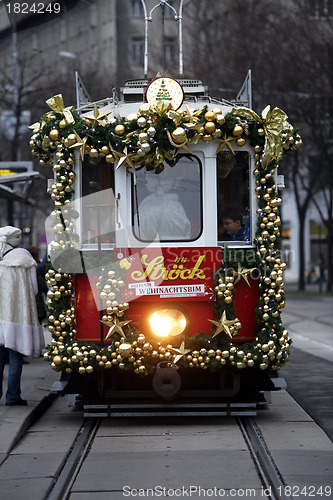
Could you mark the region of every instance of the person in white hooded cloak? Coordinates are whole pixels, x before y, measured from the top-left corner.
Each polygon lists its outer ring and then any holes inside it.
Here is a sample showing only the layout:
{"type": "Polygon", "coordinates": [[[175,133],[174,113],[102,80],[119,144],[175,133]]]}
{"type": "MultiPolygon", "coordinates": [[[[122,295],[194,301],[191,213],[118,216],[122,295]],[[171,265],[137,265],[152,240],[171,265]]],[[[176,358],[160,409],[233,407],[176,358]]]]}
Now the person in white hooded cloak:
{"type": "Polygon", "coordinates": [[[27,401],[21,398],[21,380],[23,356],[39,357],[45,344],[43,332],[38,317],[35,296],[38,292],[36,270],[36,262],[28,251],[23,248],[17,248],[22,238],[21,229],[10,226],[0,227],[0,399],[2,395],[3,375],[7,348],[9,356],[8,380],[6,396],[6,406],[26,405],[27,401]]]}

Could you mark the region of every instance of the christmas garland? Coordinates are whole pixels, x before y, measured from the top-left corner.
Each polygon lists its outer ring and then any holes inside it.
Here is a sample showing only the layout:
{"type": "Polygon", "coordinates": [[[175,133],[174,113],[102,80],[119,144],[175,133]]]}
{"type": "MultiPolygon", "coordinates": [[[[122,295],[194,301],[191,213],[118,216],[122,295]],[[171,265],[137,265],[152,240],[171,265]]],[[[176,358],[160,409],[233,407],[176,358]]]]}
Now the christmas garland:
{"type": "Polygon", "coordinates": [[[75,233],[75,220],[78,216],[72,200],[75,175],[73,170],[75,150],[79,150],[82,160],[87,152],[92,165],[104,158],[108,163],[122,165],[132,169],[142,165],[159,173],[165,168],[165,164],[174,165],[181,149],[191,153],[191,145],[201,140],[205,142],[216,141],[217,152],[226,149],[234,155],[234,144],[242,148],[248,141],[255,153],[255,174],[258,205],[258,226],[255,243],[255,266],[244,254],[240,260],[232,259],[226,245],[220,268],[215,277],[215,317],[211,335],[207,337],[200,333],[172,344],[147,340],[143,332],[137,331],[126,318],[126,311],[131,307],[121,299],[122,277],[106,267],[97,285],[106,310],[101,321],[109,327],[108,337],[111,343],[103,346],[76,341],[75,309],[72,305],[72,279],[62,266],[56,269],[49,268],[46,277],[50,288],[48,294],[48,328],[52,335],[52,341],[44,357],[56,371],[88,373],[113,367],[145,375],[154,372],[158,361],[171,361],[185,367],[215,370],[227,365],[241,369],[253,367],[279,369],[289,358],[290,339],[281,322],[281,312],[285,304],[283,278],[284,264],[279,256],[278,241],[280,234],[279,199],[274,179],[275,170],[282,157],[301,146],[301,139],[297,131],[288,123],[286,114],[278,108],[266,107],[260,115],[247,108],[235,108],[224,116],[219,108],[209,111],[206,107],[192,113],[186,105],[186,111],[174,111],[162,101],[155,105],[142,104],[137,114],[108,121],[107,113],[100,112],[95,104],[93,114],[82,116],[73,108],[65,108],[60,94],[46,101],[52,111],[45,114],[38,123],[31,126],[33,133],[30,143],[32,153],[43,164],[52,164],[56,179],[52,187],[54,210],[51,214],[55,237],[51,244],[53,262],[57,262],[57,255],[74,252],[79,238],[75,233]],[[254,342],[233,343],[233,338],[241,327],[233,307],[234,285],[241,279],[248,283],[247,277],[255,268],[260,272],[260,297],[256,311],[257,337],[254,342]]]}

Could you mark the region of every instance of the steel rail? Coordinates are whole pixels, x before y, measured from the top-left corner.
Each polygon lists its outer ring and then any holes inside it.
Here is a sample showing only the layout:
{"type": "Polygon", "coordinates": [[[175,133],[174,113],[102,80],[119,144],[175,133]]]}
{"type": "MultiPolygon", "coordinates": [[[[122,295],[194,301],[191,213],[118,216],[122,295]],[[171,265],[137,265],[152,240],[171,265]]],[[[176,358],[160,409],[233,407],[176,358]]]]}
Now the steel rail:
{"type": "Polygon", "coordinates": [[[78,474],[83,462],[85,459],[89,449],[99,427],[101,422],[101,418],[90,418],[85,420],[80,430],[80,433],[71,451],[68,456],[64,466],[52,490],[46,500],[66,500],[69,496],[72,487],[78,474]]]}
{"type": "MultiPolygon", "coordinates": [[[[268,451],[263,438],[256,424],[252,418],[247,416],[242,416],[235,419],[241,431],[261,479],[264,487],[270,490],[270,496],[271,500],[292,500],[292,496],[286,496],[284,492],[285,485],[282,480],[278,470],[268,451]]],[[[46,500],[67,500],[70,495],[72,487],[91,446],[101,422],[102,418],[87,418],[81,427],[79,435],[71,451],[68,456],[63,468],[46,500]]]]}
{"type": "Polygon", "coordinates": [[[271,494],[270,496],[271,500],[292,500],[292,496],[286,496],[284,492],[285,485],[282,481],[280,475],[276,466],[267,450],[264,440],[257,426],[251,417],[241,417],[236,419],[260,475],[265,488],[270,489],[271,494]]]}

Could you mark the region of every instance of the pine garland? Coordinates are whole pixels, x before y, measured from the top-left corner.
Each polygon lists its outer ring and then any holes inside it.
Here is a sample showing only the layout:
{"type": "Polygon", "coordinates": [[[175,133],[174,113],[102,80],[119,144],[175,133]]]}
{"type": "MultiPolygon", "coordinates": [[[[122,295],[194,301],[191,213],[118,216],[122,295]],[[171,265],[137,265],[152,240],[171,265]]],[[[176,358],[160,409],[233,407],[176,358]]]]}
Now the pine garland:
{"type": "Polygon", "coordinates": [[[281,158],[301,145],[301,139],[296,129],[289,125],[282,110],[266,108],[260,116],[245,108],[235,108],[224,116],[219,112],[209,112],[207,106],[194,112],[173,111],[167,106],[141,106],[135,118],[114,118],[110,122],[96,109],[97,117],[84,118],[73,108],[61,107],[44,115],[39,123],[32,126],[34,132],[30,141],[31,152],[43,164],[52,164],[56,177],[51,194],[55,206],[52,215],[55,237],[51,245],[56,269],[50,268],[47,273],[49,305],[48,328],[54,338],[44,357],[55,370],[87,374],[116,366],[121,370],[130,370],[141,375],[152,374],[161,360],[170,361],[180,352],[179,366],[215,370],[227,365],[239,368],[279,369],[289,358],[290,339],[281,322],[281,313],[285,303],[282,277],[284,268],[279,252],[280,224],[279,207],[281,203],[275,186],[274,173],[281,158]],[[152,342],[126,320],[126,310],[131,307],[120,300],[119,290],[124,278],[119,274],[114,279],[115,267],[109,258],[105,256],[104,270],[98,284],[101,294],[107,285],[114,291],[117,306],[106,308],[105,320],[114,330],[108,345],[89,344],[75,340],[75,309],[71,303],[72,280],[66,269],[82,272],[95,267],[94,256],[84,263],[80,253],[76,248],[78,237],[74,231],[77,215],[73,205],[74,163],[74,151],[79,149],[81,156],[88,155],[91,165],[105,159],[113,169],[115,162],[120,161],[124,167],[154,169],[158,175],[167,165],[174,166],[178,155],[190,150],[191,145],[201,140],[205,142],[216,141],[216,146],[224,148],[229,138],[243,145],[248,141],[253,148],[255,156],[256,191],[258,203],[258,224],[254,248],[238,254],[225,244],[221,265],[214,278],[215,300],[212,304],[215,312],[215,323],[229,334],[214,335],[216,324],[208,337],[200,332],[186,340],[186,350],[180,342],[170,345],[166,342],[152,342]],[[232,338],[242,326],[237,319],[233,304],[235,275],[253,268],[258,272],[260,297],[256,311],[257,337],[253,342],[235,343],[232,338]],[[271,133],[271,125],[279,126],[280,134],[271,133]]]}

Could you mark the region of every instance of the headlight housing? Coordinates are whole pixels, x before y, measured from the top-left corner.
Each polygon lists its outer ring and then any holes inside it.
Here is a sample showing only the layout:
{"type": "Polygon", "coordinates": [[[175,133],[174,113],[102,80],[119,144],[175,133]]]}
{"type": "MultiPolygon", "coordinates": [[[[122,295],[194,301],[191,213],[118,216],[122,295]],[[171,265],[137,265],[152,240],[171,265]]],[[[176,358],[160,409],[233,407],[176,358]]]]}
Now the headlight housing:
{"type": "Polygon", "coordinates": [[[179,309],[175,307],[169,307],[167,308],[159,308],[153,312],[149,319],[150,326],[153,333],[157,336],[163,338],[176,336],[182,334],[188,325],[188,319],[185,313],[179,309]]]}

